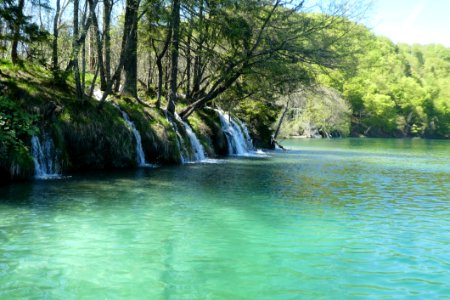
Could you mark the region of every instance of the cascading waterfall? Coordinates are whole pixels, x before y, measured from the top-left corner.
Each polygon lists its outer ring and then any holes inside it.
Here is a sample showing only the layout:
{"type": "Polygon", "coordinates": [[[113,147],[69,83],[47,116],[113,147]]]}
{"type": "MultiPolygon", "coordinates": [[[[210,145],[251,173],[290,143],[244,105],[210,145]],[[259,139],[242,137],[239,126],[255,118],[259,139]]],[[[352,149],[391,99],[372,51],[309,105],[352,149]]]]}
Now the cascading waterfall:
{"type": "Polygon", "coordinates": [[[154,167],[154,165],[147,163],[145,159],[145,154],[143,150],[141,136],[139,132],[132,121],[130,119],[127,113],[120,109],[120,108],[117,104],[113,104],[114,107],[118,109],[121,113],[123,118],[126,122],[128,126],[132,131],[136,141],[136,145],[137,161],[139,167],[154,167]]]}
{"type": "Polygon", "coordinates": [[[194,155],[195,161],[200,161],[205,160],[206,156],[203,147],[195,134],[189,124],[181,119],[178,114],[175,113],[175,115],[176,119],[184,125],[187,134],[189,138],[192,149],[194,151],[194,155]]]}
{"type": "Polygon", "coordinates": [[[248,131],[248,130],[247,126],[240,120],[241,119],[235,118],[235,122],[240,126],[242,133],[244,137],[244,141],[245,141],[247,145],[247,149],[255,150],[254,149],[253,142],[248,131]]]}
{"type": "Polygon", "coordinates": [[[35,169],[35,178],[40,179],[48,179],[61,177],[61,165],[59,161],[59,156],[54,146],[53,140],[51,138],[48,134],[44,133],[42,143],[37,136],[32,136],[31,140],[32,150],[32,155],[34,163],[35,169]]]}
{"type": "Polygon", "coordinates": [[[228,146],[228,155],[247,156],[253,154],[255,154],[253,145],[247,129],[245,125],[240,120],[230,117],[230,115],[226,113],[221,110],[215,110],[218,112],[223,131],[226,137],[228,146]]]}
{"type": "Polygon", "coordinates": [[[169,121],[172,126],[172,127],[176,134],[176,138],[177,144],[180,154],[181,163],[183,164],[189,161],[188,157],[189,157],[187,149],[185,146],[184,141],[179,132],[178,127],[175,121],[165,112],[166,119],[169,121]]]}
{"type": "MultiPolygon", "coordinates": [[[[203,148],[197,137],[188,123],[184,122],[175,112],[175,117],[179,122],[183,124],[190,141],[191,146],[194,152],[194,161],[198,161],[205,160],[206,156],[203,148]]],[[[113,104],[121,113],[124,119],[125,119],[132,130],[136,138],[138,158],[138,162],[139,166],[149,166],[149,164],[145,163],[145,158],[141,143],[141,137],[134,125],[130,120],[127,114],[120,109],[116,104],[113,104]]],[[[184,163],[191,161],[189,158],[189,153],[186,147],[183,139],[179,132],[178,126],[175,121],[168,117],[166,112],[166,118],[172,125],[173,130],[176,132],[177,140],[177,145],[179,149],[180,153],[181,162],[184,163]]],[[[94,90],[94,96],[98,101],[103,97],[103,92],[99,90],[94,90]]]]}

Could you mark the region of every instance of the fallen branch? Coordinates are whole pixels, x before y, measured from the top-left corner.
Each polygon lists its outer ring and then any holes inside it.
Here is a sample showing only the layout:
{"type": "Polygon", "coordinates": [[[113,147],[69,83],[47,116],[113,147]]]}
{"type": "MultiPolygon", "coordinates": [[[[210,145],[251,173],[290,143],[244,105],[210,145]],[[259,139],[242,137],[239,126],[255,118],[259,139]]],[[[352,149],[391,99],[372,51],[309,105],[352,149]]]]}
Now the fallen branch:
{"type": "Polygon", "coordinates": [[[282,146],[276,139],[272,138],[272,145],[277,146],[284,151],[287,151],[287,149],[282,146]]]}

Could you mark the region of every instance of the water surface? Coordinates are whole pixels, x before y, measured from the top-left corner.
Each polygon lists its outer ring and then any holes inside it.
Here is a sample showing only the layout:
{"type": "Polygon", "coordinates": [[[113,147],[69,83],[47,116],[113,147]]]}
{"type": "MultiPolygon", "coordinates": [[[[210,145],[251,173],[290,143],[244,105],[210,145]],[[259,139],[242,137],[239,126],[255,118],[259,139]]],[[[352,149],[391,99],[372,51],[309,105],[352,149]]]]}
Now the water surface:
{"type": "Polygon", "coordinates": [[[229,159],[213,164],[198,164],[123,172],[78,175],[67,179],[19,184],[0,189],[0,299],[7,299],[335,299],[442,299],[450,296],[450,141],[351,139],[337,140],[291,140],[282,142],[291,150],[287,152],[272,152],[268,158],[229,159]]]}

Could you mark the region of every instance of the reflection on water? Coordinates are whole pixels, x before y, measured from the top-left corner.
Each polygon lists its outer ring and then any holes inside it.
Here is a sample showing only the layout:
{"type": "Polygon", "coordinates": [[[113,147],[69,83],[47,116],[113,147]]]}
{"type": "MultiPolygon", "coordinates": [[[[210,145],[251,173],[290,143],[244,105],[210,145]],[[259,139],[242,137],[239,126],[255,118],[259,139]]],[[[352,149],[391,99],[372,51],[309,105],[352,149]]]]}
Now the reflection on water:
{"type": "Polygon", "coordinates": [[[290,151],[283,153],[273,152],[267,159],[232,159],[216,164],[200,164],[122,172],[112,174],[98,173],[58,180],[14,185],[0,190],[0,298],[100,299],[205,299],[243,299],[328,298],[355,299],[400,297],[423,299],[440,298],[450,295],[450,143],[446,141],[358,140],[284,141],[290,151]]]}

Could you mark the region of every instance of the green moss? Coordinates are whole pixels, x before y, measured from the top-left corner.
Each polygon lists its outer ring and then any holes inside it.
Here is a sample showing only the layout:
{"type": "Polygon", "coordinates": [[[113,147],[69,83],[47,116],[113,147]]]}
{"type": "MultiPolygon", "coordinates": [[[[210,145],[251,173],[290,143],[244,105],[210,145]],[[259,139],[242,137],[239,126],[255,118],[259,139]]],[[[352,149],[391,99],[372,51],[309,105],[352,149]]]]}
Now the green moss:
{"type": "Polygon", "coordinates": [[[205,118],[206,114],[202,115],[196,112],[189,117],[188,122],[191,127],[192,128],[203,147],[208,156],[208,157],[212,157],[216,156],[214,148],[213,141],[211,137],[214,135],[214,131],[203,118],[205,118]]]}
{"type": "Polygon", "coordinates": [[[135,101],[128,98],[121,97],[117,97],[113,100],[119,105],[121,110],[125,111],[140,133],[142,140],[143,149],[145,154],[146,160],[151,163],[164,164],[180,163],[181,161],[176,139],[176,134],[173,129],[171,124],[167,119],[163,111],[156,109],[150,109],[143,106],[135,101]]]}
{"type": "Polygon", "coordinates": [[[83,109],[72,115],[72,121],[65,124],[65,135],[66,139],[74,150],[70,156],[76,159],[79,168],[83,169],[96,168],[121,168],[135,166],[136,164],[135,142],[133,134],[126,124],[118,110],[108,103],[106,103],[101,111],[96,108],[97,103],[88,102],[83,109]]]}
{"type": "Polygon", "coordinates": [[[236,114],[239,119],[245,122],[248,128],[254,144],[257,147],[267,148],[271,147],[270,143],[273,132],[271,126],[276,121],[279,107],[271,103],[253,100],[250,100],[241,102],[236,110],[236,114]]]}
{"type": "Polygon", "coordinates": [[[28,147],[20,147],[19,149],[11,154],[10,175],[14,178],[24,179],[32,176],[34,172],[34,162],[28,147]]]}
{"type": "MultiPolygon", "coordinates": [[[[14,65],[7,61],[0,61],[0,69],[2,73],[0,80],[0,87],[10,99],[7,105],[13,105],[16,111],[25,116],[31,116],[27,126],[19,122],[20,131],[16,128],[11,140],[18,143],[19,151],[12,152],[4,137],[0,139],[0,177],[5,178],[24,178],[32,176],[34,169],[30,148],[30,139],[31,135],[45,132],[51,136],[61,159],[64,173],[76,171],[98,169],[127,168],[136,166],[135,138],[119,111],[108,102],[98,110],[98,102],[92,99],[87,99],[83,102],[78,101],[75,96],[72,75],[65,83],[55,82],[53,73],[38,66],[25,63],[21,66],[14,65]],[[25,128],[31,128],[35,131],[26,132],[25,128]]],[[[144,151],[148,162],[163,164],[180,164],[180,151],[177,140],[178,134],[184,139],[186,148],[194,155],[182,122],[177,122],[179,133],[175,132],[172,125],[162,110],[146,108],[133,99],[112,96],[111,98],[127,113],[141,134],[144,151]]],[[[220,133],[219,120],[213,111],[195,113],[189,118],[189,122],[209,156],[213,158],[220,133]]],[[[92,73],[86,77],[88,86],[92,78],[92,73]]],[[[155,99],[146,98],[146,103],[153,103],[155,99]]],[[[162,107],[166,107],[163,99],[162,107]]]]}
{"type": "MultiPolygon", "coordinates": [[[[195,120],[197,115],[207,129],[203,133],[207,133],[207,137],[203,137],[206,139],[210,139],[206,142],[211,143],[209,148],[205,148],[208,152],[211,157],[216,155],[225,156],[228,152],[227,147],[227,143],[226,138],[222,130],[218,113],[211,109],[206,109],[195,112],[193,115],[195,120]]],[[[194,127],[199,126],[194,120],[193,124],[194,127]]],[[[197,132],[203,132],[200,128],[197,132]]]]}

